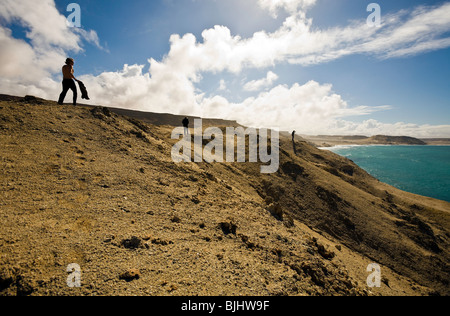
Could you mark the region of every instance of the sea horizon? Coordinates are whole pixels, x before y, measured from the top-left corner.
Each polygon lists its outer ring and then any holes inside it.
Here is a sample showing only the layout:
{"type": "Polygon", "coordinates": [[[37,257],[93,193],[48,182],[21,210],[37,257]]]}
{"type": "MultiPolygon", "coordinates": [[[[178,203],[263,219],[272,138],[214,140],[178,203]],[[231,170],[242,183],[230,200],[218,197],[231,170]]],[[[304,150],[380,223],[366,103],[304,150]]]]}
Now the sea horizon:
{"type": "Polygon", "coordinates": [[[404,144],[343,144],[339,145],[332,145],[328,147],[317,147],[318,149],[323,150],[333,151],[335,149],[341,149],[357,147],[387,147],[391,146],[406,147],[450,147],[450,144],[434,144],[430,145],[426,144],[424,145],[404,144]]]}

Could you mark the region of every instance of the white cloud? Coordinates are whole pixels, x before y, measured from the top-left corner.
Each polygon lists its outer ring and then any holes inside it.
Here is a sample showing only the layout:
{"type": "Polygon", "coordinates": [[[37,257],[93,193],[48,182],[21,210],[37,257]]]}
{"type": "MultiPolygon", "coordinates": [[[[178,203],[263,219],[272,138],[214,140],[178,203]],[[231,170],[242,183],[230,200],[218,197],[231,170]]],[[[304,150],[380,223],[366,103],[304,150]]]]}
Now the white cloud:
{"type": "Polygon", "coordinates": [[[433,138],[446,136],[447,138],[450,134],[450,125],[433,125],[425,124],[421,125],[401,122],[395,123],[383,123],[373,119],[369,119],[359,123],[342,120],[335,120],[328,125],[329,131],[330,134],[341,135],[365,135],[369,136],[378,135],[405,136],[409,136],[421,138],[433,138]]]}
{"type": "Polygon", "coordinates": [[[299,10],[304,10],[314,5],[317,0],[258,0],[258,4],[264,9],[268,10],[272,15],[273,17],[277,17],[277,14],[280,9],[284,9],[287,13],[294,14],[299,10]]]}
{"type": "Polygon", "coordinates": [[[228,88],[227,87],[226,83],[224,79],[221,79],[219,83],[219,87],[218,90],[220,91],[224,91],[228,88]]]}
{"type": "MultiPolygon", "coordinates": [[[[38,6],[34,0],[1,0],[0,5],[0,18],[9,23],[17,23],[26,29],[26,41],[13,38],[11,30],[0,25],[0,56],[1,60],[0,67],[0,81],[2,89],[6,85],[5,80],[17,80],[17,86],[35,83],[41,81],[41,78],[50,78],[61,71],[61,67],[68,53],[76,54],[83,50],[82,45],[83,39],[101,48],[96,32],[67,27],[66,18],[57,11],[54,0],[40,0],[38,6]]],[[[21,89],[14,89],[8,93],[19,91],[21,89]]]]}
{"type": "Polygon", "coordinates": [[[47,48],[52,45],[63,49],[68,49],[76,51],[81,51],[79,38],[74,33],[70,32],[66,24],[66,18],[58,12],[55,6],[54,0],[40,0],[38,6],[34,0],[2,0],[0,3],[0,16],[7,21],[17,21],[28,29],[27,36],[32,42],[34,47],[47,48]]]}
{"type": "Polygon", "coordinates": [[[214,117],[234,120],[238,119],[242,124],[255,127],[275,127],[285,130],[294,129],[305,132],[327,128],[328,124],[342,117],[367,115],[374,112],[388,109],[390,107],[369,107],[365,106],[350,108],[345,100],[333,91],[332,85],[328,84],[322,85],[315,81],[309,81],[303,85],[295,84],[290,87],[285,85],[279,85],[266,92],[262,92],[256,97],[250,97],[239,103],[231,103],[226,99],[222,97],[203,98],[201,106],[205,117],[214,117]]]}
{"type": "Polygon", "coordinates": [[[274,73],[275,72],[269,71],[266,77],[258,80],[254,80],[249,82],[244,85],[243,89],[247,91],[258,91],[266,87],[272,86],[273,83],[278,80],[279,76],[274,73]]]}
{"type": "Polygon", "coordinates": [[[138,110],[150,110],[155,112],[164,113],[170,112],[176,114],[202,115],[197,100],[201,95],[197,95],[195,87],[192,81],[184,75],[168,69],[169,66],[149,59],[150,64],[150,72],[144,70],[144,65],[125,65],[121,71],[113,72],[105,72],[97,76],[87,75],[79,77],[89,89],[91,99],[102,105],[120,107],[138,110]]]}
{"type": "Polygon", "coordinates": [[[109,50],[101,45],[100,40],[96,31],[92,30],[87,31],[81,28],[76,28],[76,27],[71,29],[75,34],[79,34],[80,38],[90,43],[100,49],[105,51],[109,53],[109,50]]]}
{"type": "MultiPolygon", "coordinates": [[[[385,16],[382,28],[369,27],[364,19],[352,23],[345,27],[337,27],[321,30],[313,27],[313,20],[307,18],[304,12],[297,12],[288,17],[280,28],[274,32],[257,31],[250,39],[232,35],[230,29],[225,26],[218,26],[202,31],[202,41],[198,41],[193,34],[177,35],[172,35],[170,39],[171,47],[170,52],[163,62],[175,66],[180,71],[193,79],[201,72],[215,72],[230,71],[234,73],[238,73],[247,68],[262,68],[271,67],[283,62],[305,65],[323,63],[353,54],[372,54],[382,58],[388,58],[420,53],[428,50],[449,47],[449,39],[445,36],[450,30],[450,3],[445,3],[441,6],[423,7],[410,12],[404,11],[385,16]]],[[[275,7],[292,2],[283,2],[269,1],[275,7]]],[[[300,5],[303,1],[293,1],[293,7],[300,5]]]]}
{"type": "Polygon", "coordinates": [[[359,46],[356,51],[373,53],[377,55],[381,58],[387,58],[408,56],[439,49],[450,47],[450,37],[447,36],[450,29],[450,3],[448,2],[438,6],[433,6],[429,7],[421,6],[409,13],[402,13],[387,15],[385,25],[374,39],[366,42],[359,46]]]}

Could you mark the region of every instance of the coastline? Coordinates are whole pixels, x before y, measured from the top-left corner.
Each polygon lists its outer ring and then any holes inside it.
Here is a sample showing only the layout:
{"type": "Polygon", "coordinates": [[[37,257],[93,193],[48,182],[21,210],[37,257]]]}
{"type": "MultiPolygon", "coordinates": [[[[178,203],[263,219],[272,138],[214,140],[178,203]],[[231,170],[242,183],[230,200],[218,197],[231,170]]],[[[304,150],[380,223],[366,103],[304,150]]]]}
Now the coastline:
{"type": "Polygon", "coordinates": [[[414,145],[336,145],[332,147],[318,147],[319,150],[327,151],[352,160],[356,164],[381,182],[386,183],[399,189],[404,191],[445,201],[450,203],[450,197],[448,194],[449,183],[445,180],[445,173],[448,178],[448,172],[442,165],[447,158],[443,160],[439,153],[443,152],[448,153],[447,145],[426,145],[422,146],[414,145]],[[380,164],[380,159],[389,159],[389,165],[394,165],[397,167],[392,168],[383,163],[380,164]],[[418,172],[417,170],[426,170],[423,172],[418,172]],[[392,156],[391,152],[398,153],[392,156]],[[439,177],[444,174],[444,179],[439,177]],[[426,154],[426,160],[423,159],[426,154]],[[408,157],[416,157],[413,159],[408,157]]]}
{"type": "Polygon", "coordinates": [[[380,145],[407,145],[414,146],[412,145],[421,146],[450,146],[450,138],[421,138],[423,139],[405,136],[393,136],[379,135],[370,137],[366,136],[350,136],[328,135],[308,136],[310,135],[300,135],[303,139],[316,147],[321,149],[330,148],[337,146],[357,146],[380,145]]]}
{"type": "Polygon", "coordinates": [[[340,145],[336,145],[325,147],[316,147],[320,150],[326,150],[331,151],[335,149],[346,149],[356,147],[380,147],[395,146],[416,147],[450,147],[450,144],[444,144],[440,145],[434,144],[419,145],[403,144],[344,144],[340,145]]]}

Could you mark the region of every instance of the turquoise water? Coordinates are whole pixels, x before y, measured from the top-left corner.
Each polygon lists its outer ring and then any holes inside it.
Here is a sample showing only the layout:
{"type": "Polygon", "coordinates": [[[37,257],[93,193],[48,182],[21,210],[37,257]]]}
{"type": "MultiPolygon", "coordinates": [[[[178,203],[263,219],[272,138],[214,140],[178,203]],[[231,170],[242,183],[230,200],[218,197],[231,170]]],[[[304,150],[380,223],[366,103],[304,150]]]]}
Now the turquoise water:
{"type": "Polygon", "coordinates": [[[383,182],[405,191],[450,202],[450,146],[340,146],[328,149],[340,155],[350,159],[373,176],[383,182]]]}

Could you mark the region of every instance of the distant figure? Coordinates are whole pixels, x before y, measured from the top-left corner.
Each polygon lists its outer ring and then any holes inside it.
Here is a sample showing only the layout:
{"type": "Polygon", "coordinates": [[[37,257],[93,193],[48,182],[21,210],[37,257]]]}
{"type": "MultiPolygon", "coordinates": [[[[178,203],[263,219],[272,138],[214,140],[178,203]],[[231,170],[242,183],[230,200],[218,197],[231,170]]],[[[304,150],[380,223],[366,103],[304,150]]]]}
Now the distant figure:
{"type": "Polygon", "coordinates": [[[73,105],[76,105],[77,99],[77,89],[74,80],[78,82],[74,75],[74,70],[73,68],[74,64],[74,60],[71,58],[67,58],[66,63],[66,65],[62,67],[63,79],[62,84],[63,90],[59,98],[58,104],[63,105],[64,100],[69,89],[73,91],[73,105]]]}
{"type": "Polygon", "coordinates": [[[184,128],[184,132],[185,136],[188,136],[189,134],[189,125],[190,123],[188,118],[186,116],[182,122],[184,128]]]}
{"type": "Polygon", "coordinates": [[[297,154],[296,150],[295,137],[296,132],[295,129],[292,133],[292,138],[293,146],[294,154],[297,154]]]}

